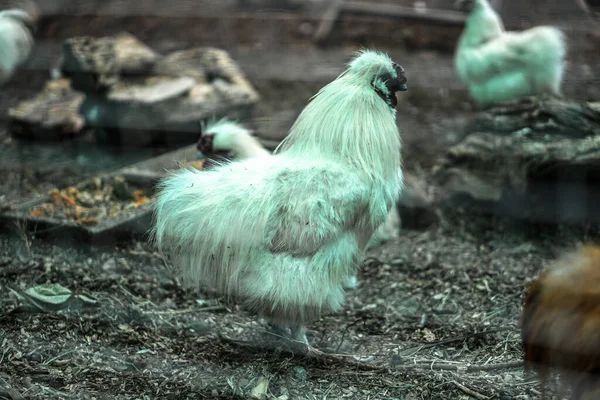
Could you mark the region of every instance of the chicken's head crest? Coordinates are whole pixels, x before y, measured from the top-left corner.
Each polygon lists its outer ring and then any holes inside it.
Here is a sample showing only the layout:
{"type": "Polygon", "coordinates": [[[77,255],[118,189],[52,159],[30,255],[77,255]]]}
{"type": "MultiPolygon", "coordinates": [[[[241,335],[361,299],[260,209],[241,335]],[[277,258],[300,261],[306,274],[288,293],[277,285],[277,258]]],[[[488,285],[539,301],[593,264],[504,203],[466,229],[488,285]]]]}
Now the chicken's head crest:
{"type": "Polygon", "coordinates": [[[407,91],[407,79],[403,67],[392,61],[388,55],[377,51],[365,50],[358,53],[356,57],[349,63],[348,73],[367,78],[375,91],[390,107],[395,108],[397,105],[396,91],[407,91]]]}

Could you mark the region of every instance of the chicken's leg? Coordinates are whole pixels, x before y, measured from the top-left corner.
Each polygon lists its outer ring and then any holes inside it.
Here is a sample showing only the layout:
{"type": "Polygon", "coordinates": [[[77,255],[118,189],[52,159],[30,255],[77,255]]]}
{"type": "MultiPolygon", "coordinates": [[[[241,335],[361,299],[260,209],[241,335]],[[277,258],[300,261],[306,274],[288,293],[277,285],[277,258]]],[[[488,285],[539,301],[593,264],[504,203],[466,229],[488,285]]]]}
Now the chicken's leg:
{"type": "Polygon", "coordinates": [[[289,326],[276,324],[277,323],[268,322],[269,331],[274,334],[285,338],[290,338],[290,331],[289,326]]]}
{"type": "Polygon", "coordinates": [[[291,339],[304,344],[308,347],[310,348],[311,347],[308,340],[306,335],[306,331],[305,327],[301,326],[295,326],[290,328],[291,332],[291,339]]]}
{"type": "Polygon", "coordinates": [[[269,329],[272,333],[276,335],[307,346],[310,347],[310,345],[306,335],[306,331],[305,327],[301,326],[296,326],[280,325],[272,322],[268,322],[269,329]]]}

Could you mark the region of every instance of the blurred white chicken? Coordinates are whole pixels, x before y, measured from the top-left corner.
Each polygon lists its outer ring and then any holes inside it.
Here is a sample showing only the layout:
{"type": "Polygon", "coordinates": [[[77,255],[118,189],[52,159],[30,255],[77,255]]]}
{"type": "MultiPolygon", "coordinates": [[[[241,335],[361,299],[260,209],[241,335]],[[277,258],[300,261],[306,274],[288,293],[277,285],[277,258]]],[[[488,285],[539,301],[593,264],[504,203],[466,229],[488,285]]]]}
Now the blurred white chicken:
{"type": "Polygon", "coordinates": [[[563,76],[566,51],[564,35],[559,29],[548,26],[535,27],[521,32],[506,32],[501,18],[494,10],[487,0],[458,0],[457,5],[470,11],[465,28],[459,40],[455,56],[455,68],[460,79],[468,88],[471,95],[478,104],[485,106],[498,102],[510,100],[522,97],[542,94],[561,95],[560,87],[563,76]]]}
{"type": "Polygon", "coordinates": [[[29,57],[35,44],[33,33],[36,16],[23,9],[14,8],[0,11],[0,85],[5,84],[13,75],[19,66],[21,66],[29,57]]]}
{"type": "Polygon", "coordinates": [[[350,63],[348,69],[314,96],[293,125],[289,134],[271,157],[253,157],[221,165],[208,171],[178,170],[162,181],[155,206],[155,225],[153,236],[160,250],[170,254],[175,265],[194,282],[239,300],[247,310],[254,311],[279,327],[294,339],[308,344],[304,327],[306,323],[324,313],[338,311],[344,302],[344,282],[355,275],[368,242],[376,229],[384,222],[391,207],[396,203],[402,187],[401,140],[395,120],[396,92],[406,90],[404,70],[386,55],[375,51],[361,51],[350,63]]]}

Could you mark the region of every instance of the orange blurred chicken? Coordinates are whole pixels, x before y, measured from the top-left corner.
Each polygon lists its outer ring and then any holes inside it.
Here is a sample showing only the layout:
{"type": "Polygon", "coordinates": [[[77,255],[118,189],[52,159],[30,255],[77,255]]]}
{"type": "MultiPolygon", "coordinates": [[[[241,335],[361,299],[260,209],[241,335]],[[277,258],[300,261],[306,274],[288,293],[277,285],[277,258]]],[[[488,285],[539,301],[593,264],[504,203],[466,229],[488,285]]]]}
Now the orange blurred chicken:
{"type": "Polygon", "coordinates": [[[585,246],[564,256],[542,273],[530,288],[526,298],[522,319],[522,334],[526,366],[538,372],[544,390],[550,382],[549,378],[559,373],[563,388],[571,387],[571,399],[600,399],[600,246],[585,246]]]}

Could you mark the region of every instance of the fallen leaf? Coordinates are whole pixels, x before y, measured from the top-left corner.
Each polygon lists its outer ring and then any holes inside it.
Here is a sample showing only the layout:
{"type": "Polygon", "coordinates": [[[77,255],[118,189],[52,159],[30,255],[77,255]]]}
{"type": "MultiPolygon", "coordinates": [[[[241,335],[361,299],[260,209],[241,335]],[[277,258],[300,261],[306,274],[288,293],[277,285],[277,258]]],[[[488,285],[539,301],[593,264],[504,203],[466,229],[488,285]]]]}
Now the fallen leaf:
{"type": "Polygon", "coordinates": [[[98,302],[98,300],[90,295],[84,294],[79,294],[75,296],[75,297],[88,305],[96,305],[98,302]]]}
{"type": "Polygon", "coordinates": [[[141,198],[145,197],[144,194],[143,190],[139,189],[133,191],[133,200],[136,201],[140,200],[141,198]]]}
{"type": "Polygon", "coordinates": [[[261,400],[265,398],[268,390],[269,382],[267,378],[263,377],[262,376],[259,380],[258,384],[251,390],[251,398],[257,399],[261,400]]]}
{"type": "Polygon", "coordinates": [[[72,297],[72,292],[68,289],[59,284],[55,283],[56,284],[45,284],[36,286],[23,291],[19,289],[10,289],[11,291],[21,303],[22,307],[30,311],[46,312],[51,311],[56,311],[67,307],[72,297]]]}
{"type": "Polygon", "coordinates": [[[96,218],[92,217],[83,217],[85,218],[80,218],[76,220],[76,222],[82,225],[86,225],[88,226],[92,225],[96,225],[98,222],[96,218]]]}
{"type": "Polygon", "coordinates": [[[149,202],[149,199],[146,197],[144,196],[135,201],[134,205],[137,209],[138,208],[143,205],[149,202]]]}
{"type": "Polygon", "coordinates": [[[35,208],[30,211],[30,215],[36,217],[43,215],[43,209],[41,208],[35,208]]]}
{"type": "Polygon", "coordinates": [[[64,204],[69,207],[74,208],[76,205],[75,200],[71,197],[65,194],[61,194],[61,197],[64,204]]]}
{"type": "Polygon", "coordinates": [[[60,207],[62,204],[62,197],[58,189],[52,189],[51,191],[50,189],[49,196],[50,200],[54,202],[55,206],[60,207]]]}

